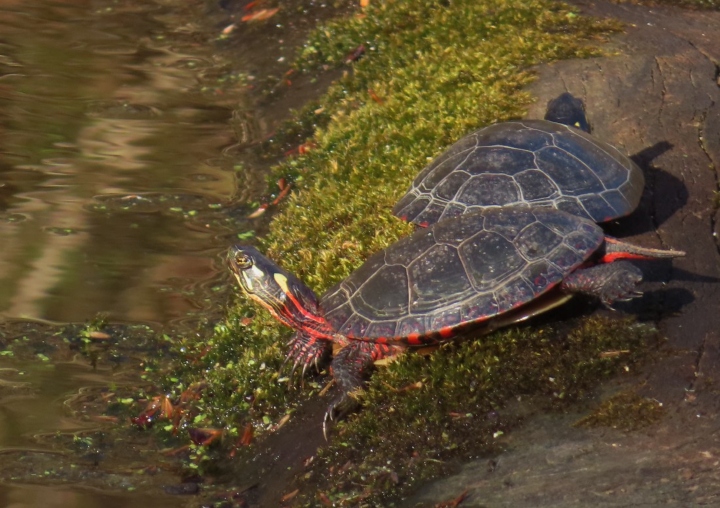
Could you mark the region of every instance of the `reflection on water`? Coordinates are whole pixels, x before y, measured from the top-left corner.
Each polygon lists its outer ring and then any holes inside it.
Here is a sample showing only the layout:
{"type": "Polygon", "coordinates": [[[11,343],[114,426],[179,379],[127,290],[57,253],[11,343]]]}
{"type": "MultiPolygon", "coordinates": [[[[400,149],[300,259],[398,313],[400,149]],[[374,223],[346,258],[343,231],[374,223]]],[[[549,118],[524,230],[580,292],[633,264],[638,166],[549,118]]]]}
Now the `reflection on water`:
{"type": "Polygon", "coordinates": [[[87,424],[71,418],[65,403],[71,395],[87,387],[105,385],[109,383],[111,376],[98,374],[89,367],[78,364],[53,364],[35,361],[25,362],[13,362],[0,359],[0,451],[23,448],[38,449],[38,436],[58,432],[74,432],[89,428],[87,424]]]}
{"type": "Polygon", "coordinates": [[[170,468],[156,468],[153,475],[144,474],[148,464],[144,457],[157,457],[158,453],[149,442],[134,443],[124,440],[125,449],[102,448],[102,431],[113,423],[84,417],[86,406],[98,399],[98,394],[107,394],[109,384],[123,381],[124,373],[109,368],[93,369],[83,361],[51,362],[10,360],[0,357],[0,482],[13,481],[12,485],[0,483],[0,507],[62,507],[67,508],[124,507],[137,506],[157,496],[152,502],[154,506],[180,506],[178,499],[162,494],[164,486],[176,483],[177,479],[170,468]]]}
{"type": "Polygon", "coordinates": [[[198,301],[189,293],[218,274],[218,253],[226,247],[231,229],[203,216],[234,197],[236,185],[232,160],[221,157],[223,150],[237,142],[230,123],[233,109],[244,102],[242,77],[235,75],[216,76],[217,62],[212,46],[195,43],[197,27],[187,26],[180,32],[170,33],[165,24],[178,6],[163,7],[150,2],[33,1],[5,0],[0,5],[0,316],[83,322],[101,311],[116,319],[168,322],[198,310],[198,301]],[[147,193],[189,198],[193,205],[137,211],[97,206],[106,197],[140,199],[147,193]]]}
{"type": "MultiPolygon", "coordinates": [[[[208,303],[225,271],[221,257],[232,239],[255,226],[246,220],[252,200],[265,189],[262,155],[246,149],[264,139],[293,102],[289,99],[256,112],[246,92],[254,74],[259,82],[271,75],[282,75],[301,34],[315,20],[294,24],[300,10],[284,3],[286,23],[277,23],[272,30],[262,27],[236,28],[232,61],[215,41],[232,12],[220,10],[234,2],[191,0],[0,0],[0,325],[0,494],[0,507],[61,507],[197,506],[197,502],[177,495],[183,482],[197,486],[178,469],[176,459],[161,448],[173,445],[128,425],[128,413],[145,407],[143,391],[158,393],[157,386],[138,387],[138,369],[163,346],[134,330],[109,334],[108,345],[85,342],[79,325],[58,330],[37,320],[82,323],[104,312],[110,321],[172,323],[219,315],[208,303]]],[[[314,93],[316,85],[298,93],[297,83],[292,89],[296,101],[314,93]]],[[[326,9],[326,2],[317,2],[316,10],[326,9]]]]}
{"type": "Polygon", "coordinates": [[[145,493],[115,495],[90,491],[85,491],[63,487],[52,487],[32,485],[0,486],[0,505],[6,508],[92,508],[100,506],[104,508],[134,508],[140,506],[151,506],[155,508],[177,508],[180,504],[177,499],[149,496],[145,493]]]}

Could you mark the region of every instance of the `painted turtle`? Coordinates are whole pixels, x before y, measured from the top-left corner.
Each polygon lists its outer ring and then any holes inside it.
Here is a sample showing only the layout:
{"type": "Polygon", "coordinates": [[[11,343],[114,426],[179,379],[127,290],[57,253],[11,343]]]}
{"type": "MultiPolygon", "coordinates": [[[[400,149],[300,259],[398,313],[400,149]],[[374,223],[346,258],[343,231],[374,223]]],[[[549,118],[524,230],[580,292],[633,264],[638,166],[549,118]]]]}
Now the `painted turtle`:
{"type": "Polygon", "coordinates": [[[590,136],[582,101],[566,93],[549,102],[545,120],[520,120],[491,125],[462,138],[420,172],[407,193],[392,210],[395,215],[421,226],[426,226],[445,218],[488,207],[513,206],[553,207],[598,222],[605,222],[631,213],[638,205],[644,186],[643,172],[630,159],[611,146],[590,136]]]}
{"type": "Polygon", "coordinates": [[[642,279],[641,270],[621,258],[657,258],[683,256],[682,252],[639,248],[605,236],[601,228],[591,221],[559,210],[548,208],[507,207],[482,210],[421,229],[372,256],[357,270],[318,299],[311,289],[252,247],[232,246],[228,259],[230,267],[242,289],[285,324],[296,329],[288,356],[295,368],[301,364],[304,370],[330,353],[332,342],[341,348],[330,364],[341,393],[328,410],[326,417],[332,418],[336,408],[345,409],[350,405],[348,393],[362,385],[366,372],[375,361],[412,347],[436,344],[468,330],[484,333],[528,318],[563,302],[576,292],[594,296],[607,305],[641,295],[634,288],[642,279]]]}

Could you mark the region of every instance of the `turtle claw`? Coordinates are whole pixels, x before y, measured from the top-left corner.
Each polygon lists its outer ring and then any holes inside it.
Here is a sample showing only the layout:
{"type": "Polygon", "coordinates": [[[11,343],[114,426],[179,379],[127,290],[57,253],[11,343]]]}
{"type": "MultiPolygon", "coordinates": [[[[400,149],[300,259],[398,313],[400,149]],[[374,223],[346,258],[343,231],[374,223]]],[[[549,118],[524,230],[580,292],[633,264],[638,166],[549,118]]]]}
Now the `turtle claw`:
{"type": "Polygon", "coordinates": [[[298,367],[302,366],[301,377],[304,377],[309,367],[314,364],[317,369],[319,367],[321,360],[325,359],[330,350],[331,341],[313,337],[298,331],[289,342],[289,349],[287,355],[280,368],[281,373],[290,361],[292,361],[292,367],[289,373],[290,383],[291,384],[298,367]]]}
{"type": "Polygon", "coordinates": [[[323,432],[323,436],[326,442],[328,441],[328,421],[332,422],[333,421],[332,416],[329,412],[326,412],[324,417],[323,420],[323,426],[322,424],[323,432]]]}
{"type": "Polygon", "coordinates": [[[336,410],[345,402],[348,397],[347,394],[343,394],[343,395],[333,400],[333,401],[328,407],[324,415],[323,422],[323,435],[326,441],[328,441],[328,430],[340,417],[345,411],[341,413],[336,410]]]}
{"type": "Polygon", "coordinates": [[[293,364],[288,376],[291,379],[293,379],[298,366],[300,363],[297,359],[293,364]]]}
{"type": "Polygon", "coordinates": [[[634,290],[636,291],[630,291],[616,297],[607,299],[607,300],[603,299],[602,302],[605,307],[611,310],[616,310],[612,305],[613,303],[618,302],[627,302],[632,300],[636,298],[642,297],[644,293],[641,291],[634,290]]]}
{"type": "Polygon", "coordinates": [[[359,404],[355,397],[348,392],[343,392],[330,403],[325,414],[325,419],[333,422],[342,419],[347,414],[357,407],[359,404]]]}

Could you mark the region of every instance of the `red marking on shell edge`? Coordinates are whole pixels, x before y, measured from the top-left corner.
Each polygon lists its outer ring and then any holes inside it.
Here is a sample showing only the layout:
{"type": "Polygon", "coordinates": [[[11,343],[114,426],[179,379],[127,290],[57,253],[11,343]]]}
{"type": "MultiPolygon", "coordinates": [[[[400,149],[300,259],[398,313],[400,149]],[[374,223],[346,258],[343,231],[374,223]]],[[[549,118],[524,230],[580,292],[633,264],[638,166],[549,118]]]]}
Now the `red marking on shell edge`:
{"type": "Polygon", "coordinates": [[[426,221],[424,221],[418,224],[420,227],[424,227],[425,228],[429,226],[429,223],[426,221]]]}
{"type": "Polygon", "coordinates": [[[606,254],[601,258],[600,263],[610,263],[617,260],[622,259],[634,259],[643,260],[654,259],[653,257],[623,252],[615,252],[606,254]]]}
{"type": "Polygon", "coordinates": [[[420,334],[418,333],[412,333],[407,336],[407,340],[409,344],[414,345],[418,345],[423,343],[420,340],[420,334]]]}
{"type": "Polygon", "coordinates": [[[455,332],[455,327],[451,326],[446,327],[442,328],[439,331],[440,336],[445,339],[449,338],[453,336],[455,332]]]}

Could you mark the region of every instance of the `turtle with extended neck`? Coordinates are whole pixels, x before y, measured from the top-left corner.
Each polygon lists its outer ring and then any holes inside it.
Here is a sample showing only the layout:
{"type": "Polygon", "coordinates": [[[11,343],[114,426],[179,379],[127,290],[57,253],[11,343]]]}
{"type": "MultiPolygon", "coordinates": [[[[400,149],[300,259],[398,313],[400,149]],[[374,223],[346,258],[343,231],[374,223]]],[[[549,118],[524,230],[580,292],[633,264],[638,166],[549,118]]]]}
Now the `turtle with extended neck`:
{"type": "Polygon", "coordinates": [[[251,246],[232,246],[228,258],[229,266],[244,292],[271,312],[277,319],[296,330],[287,358],[304,369],[327,356],[335,343],[340,349],[330,363],[332,374],[340,389],[340,395],[330,404],[325,419],[351,406],[350,392],[362,386],[368,371],[377,360],[400,353],[408,349],[440,343],[471,331],[478,335],[523,320],[561,304],[574,294],[580,293],[596,297],[605,305],[639,296],[636,286],[642,279],[642,272],[625,258],[669,258],[683,256],[683,252],[636,247],[605,235],[600,227],[592,221],[552,208],[505,207],[482,210],[437,223],[397,242],[370,257],[360,268],[319,298],[295,276],[284,270],[251,246]]]}

